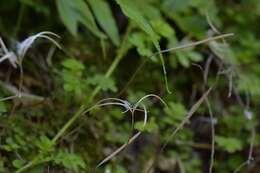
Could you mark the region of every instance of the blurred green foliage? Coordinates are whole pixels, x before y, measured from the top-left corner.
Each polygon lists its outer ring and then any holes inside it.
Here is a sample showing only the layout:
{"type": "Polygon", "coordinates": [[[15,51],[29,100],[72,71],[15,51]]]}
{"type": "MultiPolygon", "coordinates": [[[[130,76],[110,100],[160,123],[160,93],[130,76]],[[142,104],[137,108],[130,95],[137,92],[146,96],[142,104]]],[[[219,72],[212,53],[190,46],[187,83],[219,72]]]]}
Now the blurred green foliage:
{"type": "MultiPolygon", "coordinates": [[[[232,172],[248,159],[249,149],[253,146],[253,156],[257,159],[250,163],[250,172],[259,172],[259,155],[260,135],[257,133],[259,129],[260,85],[260,31],[260,3],[256,0],[113,0],[11,0],[0,2],[0,35],[6,46],[15,52],[18,41],[41,31],[51,31],[61,36],[59,42],[62,46],[61,51],[39,40],[29,51],[23,63],[23,78],[22,92],[44,97],[43,101],[23,97],[0,101],[0,172],[28,172],[32,173],[57,172],[73,172],[77,173],[93,171],[99,162],[128,140],[134,132],[141,131],[142,135],[123,152],[94,171],[108,173],[145,172],[164,143],[185,117],[187,112],[210,85],[215,89],[210,93],[209,102],[214,116],[216,153],[213,168],[214,172],[223,173],[232,172]],[[115,106],[100,107],[74,120],[77,111],[81,106],[90,107],[103,98],[120,98],[126,100],[130,107],[149,92],[161,96],[169,107],[165,107],[154,98],[146,99],[143,103],[148,111],[148,120],[146,126],[143,126],[143,111],[136,111],[134,127],[131,124],[131,114],[115,106]],[[223,33],[234,33],[235,37],[213,41],[207,44],[150,57],[156,52],[208,38],[223,33]],[[69,127],[55,140],[65,123],[69,127]]],[[[211,121],[208,107],[204,103],[197,111],[194,116],[170,142],[154,166],[154,172],[178,172],[197,173],[208,172],[211,150],[211,121]]],[[[20,78],[20,70],[12,67],[8,61],[1,62],[0,76],[0,97],[4,98],[15,94],[8,86],[19,88],[20,78]]],[[[0,46],[0,57],[5,56],[4,47],[0,46]]],[[[241,168],[241,172],[249,170],[246,166],[241,168]]]]}

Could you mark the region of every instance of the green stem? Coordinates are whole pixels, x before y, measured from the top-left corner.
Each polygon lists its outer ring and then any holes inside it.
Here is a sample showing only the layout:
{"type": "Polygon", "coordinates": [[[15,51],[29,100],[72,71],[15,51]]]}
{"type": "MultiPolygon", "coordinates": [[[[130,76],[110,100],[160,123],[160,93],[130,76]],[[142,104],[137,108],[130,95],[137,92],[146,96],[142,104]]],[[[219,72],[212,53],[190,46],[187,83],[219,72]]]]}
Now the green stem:
{"type": "Polygon", "coordinates": [[[84,111],[86,109],[84,105],[82,105],[78,110],[72,117],[59,131],[52,140],[53,143],[56,143],[57,141],[65,132],[73,123],[84,111]]]}
{"type": "MultiPolygon", "coordinates": [[[[119,48],[118,53],[112,64],[111,64],[109,69],[108,70],[105,75],[106,78],[107,76],[107,78],[111,76],[111,75],[114,71],[123,57],[125,55],[129,48],[127,44],[129,34],[133,26],[131,23],[130,23],[127,29],[126,34],[122,43],[122,45],[120,49],[119,48]]],[[[101,88],[100,86],[97,86],[91,94],[88,100],[88,102],[91,102],[94,98],[99,92],[101,88]]]]}
{"type": "MultiPolygon", "coordinates": [[[[111,76],[111,75],[114,71],[123,57],[125,53],[125,51],[121,50],[123,51],[119,51],[118,54],[108,70],[105,75],[106,78],[107,76],[107,78],[111,76]]],[[[101,88],[100,86],[97,86],[91,94],[88,100],[89,100],[88,102],[92,101],[94,98],[99,92],[101,88]]]]}
{"type": "MultiPolygon", "coordinates": [[[[99,92],[101,88],[100,86],[97,86],[91,94],[89,98],[87,103],[82,105],[78,110],[67,122],[58,132],[52,140],[52,142],[56,143],[58,140],[65,132],[75,121],[82,113],[90,111],[92,108],[91,106],[87,111],[86,109],[90,104],[90,103],[99,92]]],[[[105,77],[110,77],[117,67],[119,63],[129,48],[127,45],[127,39],[130,32],[132,28],[132,25],[130,24],[125,35],[125,37],[116,57],[113,62],[110,66],[105,75],[105,77]]],[[[21,168],[16,171],[15,173],[21,173],[30,168],[38,164],[37,159],[34,159],[28,163],[21,168]]]]}
{"type": "Polygon", "coordinates": [[[29,168],[35,166],[33,165],[37,165],[37,161],[38,163],[37,158],[37,157],[24,166],[16,171],[14,172],[17,173],[21,173],[28,169],[29,168]]]}
{"type": "Polygon", "coordinates": [[[22,3],[19,10],[18,18],[16,24],[16,26],[14,32],[14,37],[16,37],[18,32],[19,32],[20,28],[21,28],[21,24],[25,13],[25,8],[26,6],[22,3]]]}

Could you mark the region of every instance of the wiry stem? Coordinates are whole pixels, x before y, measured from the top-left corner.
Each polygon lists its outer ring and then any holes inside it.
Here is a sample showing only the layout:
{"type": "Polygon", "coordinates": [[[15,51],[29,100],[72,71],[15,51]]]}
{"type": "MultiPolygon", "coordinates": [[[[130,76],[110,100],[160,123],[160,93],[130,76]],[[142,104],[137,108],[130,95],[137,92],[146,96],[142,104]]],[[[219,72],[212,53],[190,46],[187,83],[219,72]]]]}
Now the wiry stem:
{"type": "MultiPolygon", "coordinates": [[[[78,110],[68,121],[58,132],[52,140],[52,142],[56,143],[61,136],[65,133],[70,126],[74,123],[77,118],[85,112],[88,111],[93,108],[92,107],[88,109],[86,108],[88,107],[90,103],[99,92],[101,88],[100,86],[97,86],[92,93],[89,98],[87,103],[82,105],[78,110]]],[[[132,25],[131,24],[128,28],[126,35],[121,47],[118,52],[118,54],[106,73],[105,76],[106,77],[110,77],[127,51],[128,49],[127,45],[126,47],[127,42],[126,38],[127,38],[129,34],[131,29],[132,29],[132,25]]],[[[15,173],[19,173],[23,172],[28,169],[36,165],[37,165],[37,160],[34,159],[21,168],[16,171],[15,173]]]]}

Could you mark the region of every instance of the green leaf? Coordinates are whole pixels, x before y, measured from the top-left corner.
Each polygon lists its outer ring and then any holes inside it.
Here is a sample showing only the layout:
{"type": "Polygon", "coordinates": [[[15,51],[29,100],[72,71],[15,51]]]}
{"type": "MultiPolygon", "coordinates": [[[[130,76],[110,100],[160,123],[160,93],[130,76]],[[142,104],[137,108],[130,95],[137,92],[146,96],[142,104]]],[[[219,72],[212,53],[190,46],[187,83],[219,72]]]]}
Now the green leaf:
{"type": "Polygon", "coordinates": [[[164,0],[162,3],[162,8],[164,13],[170,17],[171,17],[175,14],[179,12],[183,12],[188,10],[190,5],[190,0],[181,0],[183,1],[175,0],[164,0]]]}
{"type": "Polygon", "coordinates": [[[156,124],[155,119],[154,117],[151,117],[145,126],[144,126],[143,122],[140,121],[135,123],[135,128],[139,130],[140,131],[146,131],[151,132],[157,129],[158,129],[158,125],[156,124]]]}
{"type": "Polygon", "coordinates": [[[117,90],[117,88],[116,88],[114,80],[113,80],[110,78],[108,78],[103,75],[98,74],[94,76],[95,77],[89,78],[87,79],[87,83],[94,85],[97,85],[101,87],[101,89],[105,91],[110,90],[114,92],[118,91],[117,90]]]}
{"type": "Polygon", "coordinates": [[[119,165],[117,165],[116,168],[115,173],[127,173],[127,170],[123,167],[119,165]]]}
{"type": "Polygon", "coordinates": [[[102,0],[88,0],[89,3],[92,9],[99,24],[104,30],[116,46],[119,46],[120,41],[117,26],[112,13],[109,5],[106,1],[102,0]]]}
{"type": "Polygon", "coordinates": [[[12,165],[16,168],[21,168],[23,166],[23,162],[20,160],[17,159],[12,161],[12,165]]]}
{"type": "Polygon", "coordinates": [[[40,13],[42,13],[46,15],[50,14],[50,10],[47,5],[48,4],[44,3],[44,1],[27,0],[26,0],[20,0],[20,2],[29,6],[35,10],[36,11],[40,13]]]}
{"type": "Polygon", "coordinates": [[[77,25],[78,15],[73,9],[72,11],[73,3],[67,0],[56,0],[56,3],[60,17],[62,21],[69,31],[75,36],[77,35],[77,25]]]}
{"type": "Polygon", "coordinates": [[[203,59],[202,55],[194,51],[192,51],[188,52],[188,54],[189,59],[191,59],[193,61],[198,62],[202,60],[203,59]]]}
{"type": "Polygon", "coordinates": [[[57,154],[53,156],[53,159],[54,163],[61,165],[62,165],[67,168],[70,168],[77,172],[79,172],[79,171],[82,167],[83,169],[86,168],[86,165],[84,161],[79,155],[68,153],[68,151],[66,150],[60,150],[57,154]]]}
{"type": "MultiPolygon", "coordinates": [[[[138,9],[138,1],[120,0],[116,0],[116,1],[120,6],[124,14],[132,20],[137,23],[137,24],[144,32],[148,34],[154,45],[159,53],[161,50],[158,39],[159,39],[157,35],[152,28],[150,24],[144,16],[144,15],[141,10],[138,9]]],[[[165,61],[164,63],[163,55],[160,53],[159,56],[162,64],[164,75],[165,82],[167,91],[170,93],[171,93],[168,87],[167,74],[165,66],[165,61]]]]}
{"type": "Polygon", "coordinates": [[[219,42],[220,41],[211,41],[209,44],[212,51],[220,58],[227,61],[232,64],[237,64],[237,59],[234,53],[231,48],[230,48],[228,44],[219,42]]]}
{"type": "Polygon", "coordinates": [[[8,110],[7,109],[5,102],[4,104],[4,102],[0,102],[0,115],[8,110]]]}
{"type": "Polygon", "coordinates": [[[187,55],[185,52],[181,52],[181,51],[177,53],[177,56],[178,60],[182,66],[187,67],[185,68],[189,67],[190,63],[187,55]]]}
{"type": "Polygon", "coordinates": [[[152,53],[151,48],[150,50],[147,46],[147,37],[144,33],[140,32],[136,32],[138,33],[133,33],[129,38],[130,43],[132,43],[137,49],[138,53],[142,56],[150,56],[152,53]]]}
{"type": "Polygon", "coordinates": [[[78,61],[74,59],[67,59],[63,61],[62,64],[63,66],[73,71],[81,71],[85,69],[83,68],[85,68],[83,64],[78,61]]]}
{"type": "Polygon", "coordinates": [[[65,91],[72,92],[72,91],[77,95],[81,95],[84,90],[86,90],[87,85],[85,84],[87,84],[84,80],[79,78],[77,75],[67,72],[63,72],[62,76],[63,78],[62,83],[63,81],[63,87],[65,91]]]}
{"type": "Polygon", "coordinates": [[[187,111],[183,104],[179,103],[170,102],[169,105],[170,106],[166,108],[165,111],[169,116],[170,117],[174,120],[182,121],[184,118],[187,112],[187,111]]]}
{"type": "MultiPolygon", "coordinates": [[[[136,22],[140,28],[150,36],[153,41],[157,41],[158,38],[152,28],[148,21],[147,21],[143,15],[144,14],[140,11],[139,10],[136,5],[139,3],[135,4],[134,1],[133,1],[125,0],[116,0],[117,2],[120,6],[124,14],[132,20],[136,22]]],[[[139,2],[137,1],[135,1],[135,2],[139,2]]]]}
{"type": "Polygon", "coordinates": [[[74,1],[68,0],[56,0],[56,3],[58,10],[60,16],[62,21],[69,31],[75,36],[77,35],[77,25],[79,21],[81,23],[85,26],[94,34],[98,37],[101,38],[106,38],[104,34],[100,31],[99,30],[95,22],[95,20],[89,8],[86,3],[82,0],[72,0],[74,1]]]}
{"type": "Polygon", "coordinates": [[[40,150],[40,151],[44,153],[54,151],[54,143],[46,136],[41,136],[39,141],[37,141],[37,146],[40,150]]]}
{"type": "Polygon", "coordinates": [[[259,76],[253,73],[252,74],[248,73],[242,73],[241,72],[240,77],[238,81],[238,88],[241,92],[247,90],[245,91],[249,91],[251,95],[256,96],[260,96],[260,87],[259,89],[260,84],[260,80],[259,76]]]}
{"type": "Polygon", "coordinates": [[[161,35],[166,38],[168,38],[174,35],[175,32],[174,31],[172,27],[166,22],[162,19],[163,20],[152,20],[151,23],[155,31],[161,35]]]}
{"type": "Polygon", "coordinates": [[[243,146],[242,147],[242,143],[239,139],[231,137],[216,136],[216,139],[215,137],[217,144],[221,147],[222,147],[227,151],[230,153],[232,153],[236,151],[240,151],[241,150],[243,146]]]}

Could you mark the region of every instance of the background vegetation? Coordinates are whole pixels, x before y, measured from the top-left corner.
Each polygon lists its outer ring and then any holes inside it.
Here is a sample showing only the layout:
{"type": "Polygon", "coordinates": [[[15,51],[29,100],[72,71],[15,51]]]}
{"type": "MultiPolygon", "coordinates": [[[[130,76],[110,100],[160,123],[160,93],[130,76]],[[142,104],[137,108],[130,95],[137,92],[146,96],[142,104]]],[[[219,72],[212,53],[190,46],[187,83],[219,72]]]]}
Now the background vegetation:
{"type": "Polygon", "coordinates": [[[0,51],[1,59],[0,80],[0,172],[60,173],[101,172],[109,173],[144,172],[151,167],[153,172],[160,173],[176,172],[185,173],[201,173],[210,172],[213,164],[213,172],[222,173],[238,172],[249,173],[259,173],[260,157],[259,113],[260,101],[260,66],[259,61],[260,51],[260,3],[256,0],[77,0],[9,0],[0,2],[0,35],[3,40],[0,51]],[[155,94],[161,97],[169,107],[165,107],[155,96],[145,100],[144,104],[148,111],[148,123],[142,127],[143,112],[136,112],[135,132],[142,131],[141,135],[123,151],[107,163],[95,168],[104,158],[128,141],[133,133],[131,125],[131,105],[147,94],[155,94]],[[212,41],[205,44],[153,56],[155,52],[209,38],[223,33],[235,33],[233,37],[212,41]],[[213,87],[208,97],[185,126],[178,132],[174,138],[170,138],[171,133],[178,127],[190,109],[209,87],[213,87]],[[124,109],[116,106],[99,107],[83,115],[84,111],[94,105],[99,99],[112,98],[123,99],[122,105],[130,111],[123,113],[124,109]],[[45,32],[35,43],[35,37],[28,37],[43,31],[50,31],[57,34],[60,38],[45,32]],[[59,42],[61,49],[51,42],[44,40],[47,36],[59,42]],[[161,154],[157,154],[168,139],[168,144],[161,154]],[[212,149],[212,137],[215,145],[212,149]],[[3,44],[8,48],[7,53],[3,44]],[[25,55],[23,54],[30,47],[25,55]]]}

